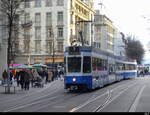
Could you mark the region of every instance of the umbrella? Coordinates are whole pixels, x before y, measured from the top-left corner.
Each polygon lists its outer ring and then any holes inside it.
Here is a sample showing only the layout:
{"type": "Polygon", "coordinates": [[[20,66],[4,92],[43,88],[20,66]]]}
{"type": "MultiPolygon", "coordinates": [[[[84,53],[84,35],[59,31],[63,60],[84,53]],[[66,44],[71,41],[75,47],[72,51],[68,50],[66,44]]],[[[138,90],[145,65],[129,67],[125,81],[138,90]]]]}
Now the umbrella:
{"type": "Polygon", "coordinates": [[[24,65],[22,64],[10,64],[9,68],[12,69],[17,66],[24,65]]]}
{"type": "Polygon", "coordinates": [[[34,68],[26,65],[21,65],[13,67],[13,69],[30,69],[34,68]]]}
{"type": "Polygon", "coordinates": [[[47,65],[41,64],[35,64],[33,65],[32,66],[32,67],[36,67],[38,68],[45,67],[49,67],[47,65]]]}

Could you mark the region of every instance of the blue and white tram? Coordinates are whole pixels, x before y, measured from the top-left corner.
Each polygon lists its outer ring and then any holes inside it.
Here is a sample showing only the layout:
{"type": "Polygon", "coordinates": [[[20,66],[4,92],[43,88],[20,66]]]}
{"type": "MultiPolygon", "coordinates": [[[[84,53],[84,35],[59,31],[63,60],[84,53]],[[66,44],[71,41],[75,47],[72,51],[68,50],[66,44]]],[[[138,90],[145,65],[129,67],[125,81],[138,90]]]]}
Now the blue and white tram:
{"type": "Polygon", "coordinates": [[[133,78],[137,77],[137,62],[136,61],[132,61],[128,62],[130,61],[116,60],[116,80],[119,81],[124,79],[133,78]]]}
{"type": "Polygon", "coordinates": [[[135,62],[126,62],[123,64],[125,64],[124,77],[124,79],[131,78],[133,78],[137,76],[137,63],[135,62]]]}
{"type": "Polygon", "coordinates": [[[120,65],[120,64],[126,67],[125,64],[127,63],[121,61],[116,64],[115,56],[106,52],[101,51],[98,49],[93,48],[89,46],[71,46],[66,48],[65,53],[66,73],[64,82],[65,88],[66,89],[72,90],[83,89],[89,89],[89,90],[104,86],[114,82],[122,80],[127,74],[122,67],[122,71],[116,71],[116,66],[120,65]]]}

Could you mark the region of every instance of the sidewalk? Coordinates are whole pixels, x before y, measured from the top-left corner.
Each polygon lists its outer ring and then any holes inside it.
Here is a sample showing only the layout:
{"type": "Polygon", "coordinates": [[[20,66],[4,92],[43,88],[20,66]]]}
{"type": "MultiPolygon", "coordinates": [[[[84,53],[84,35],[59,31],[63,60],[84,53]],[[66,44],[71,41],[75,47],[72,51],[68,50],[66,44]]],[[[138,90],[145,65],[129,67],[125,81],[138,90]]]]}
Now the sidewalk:
{"type": "MultiPolygon", "coordinates": [[[[11,94],[27,94],[27,93],[30,94],[28,93],[40,92],[46,89],[52,85],[59,81],[62,81],[60,79],[56,80],[46,84],[45,83],[43,88],[39,88],[35,87],[37,88],[31,87],[31,83],[30,85],[30,89],[28,90],[23,90],[22,91],[21,86],[17,87],[17,83],[15,82],[14,81],[13,86],[15,86],[15,93],[14,92],[14,88],[12,87],[10,87],[10,90],[11,94]]],[[[5,87],[1,85],[0,86],[0,94],[5,94],[5,87]]]]}

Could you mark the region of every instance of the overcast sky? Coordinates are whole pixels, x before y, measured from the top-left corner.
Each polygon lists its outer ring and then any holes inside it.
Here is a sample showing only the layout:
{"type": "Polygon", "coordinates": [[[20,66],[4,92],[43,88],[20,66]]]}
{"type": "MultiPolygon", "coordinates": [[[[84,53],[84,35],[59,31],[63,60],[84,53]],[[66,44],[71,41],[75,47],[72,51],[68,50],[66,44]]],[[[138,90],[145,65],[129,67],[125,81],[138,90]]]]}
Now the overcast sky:
{"type": "MultiPolygon", "coordinates": [[[[101,9],[101,6],[97,4],[99,3],[103,3],[104,7],[103,5],[102,13],[106,14],[107,17],[111,19],[114,23],[115,26],[122,32],[126,35],[128,34],[132,34],[132,35],[136,36],[137,39],[141,41],[144,46],[145,50],[147,50],[147,45],[149,41],[150,43],[150,0],[95,0],[95,9],[101,9]]],[[[150,51],[146,51],[145,58],[147,60],[149,59],[150,61],[150,51]]]]}

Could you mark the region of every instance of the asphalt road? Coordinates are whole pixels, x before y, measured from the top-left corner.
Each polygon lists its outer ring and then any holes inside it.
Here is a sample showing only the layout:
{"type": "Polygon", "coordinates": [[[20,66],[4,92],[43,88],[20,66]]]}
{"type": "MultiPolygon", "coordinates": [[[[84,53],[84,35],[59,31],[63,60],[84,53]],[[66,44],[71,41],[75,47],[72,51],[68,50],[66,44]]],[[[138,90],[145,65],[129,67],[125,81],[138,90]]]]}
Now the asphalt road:
{"type": "Polygon", "coordinates": [[[64,88],[63,81],[59,80],[56,81],[51,83],[45,87],[43,88],[39,88],[33,89],[30,91],[17,91],[16,94],[0,94],[0,111],[3,112],[150,112],[150,77],[144,77],[140,78],[137,78],[128,80],[124,80],[120,82],[115,83],[93,91],[91,92],[76,92],[72,93],[65,90],[64,88]]]}

